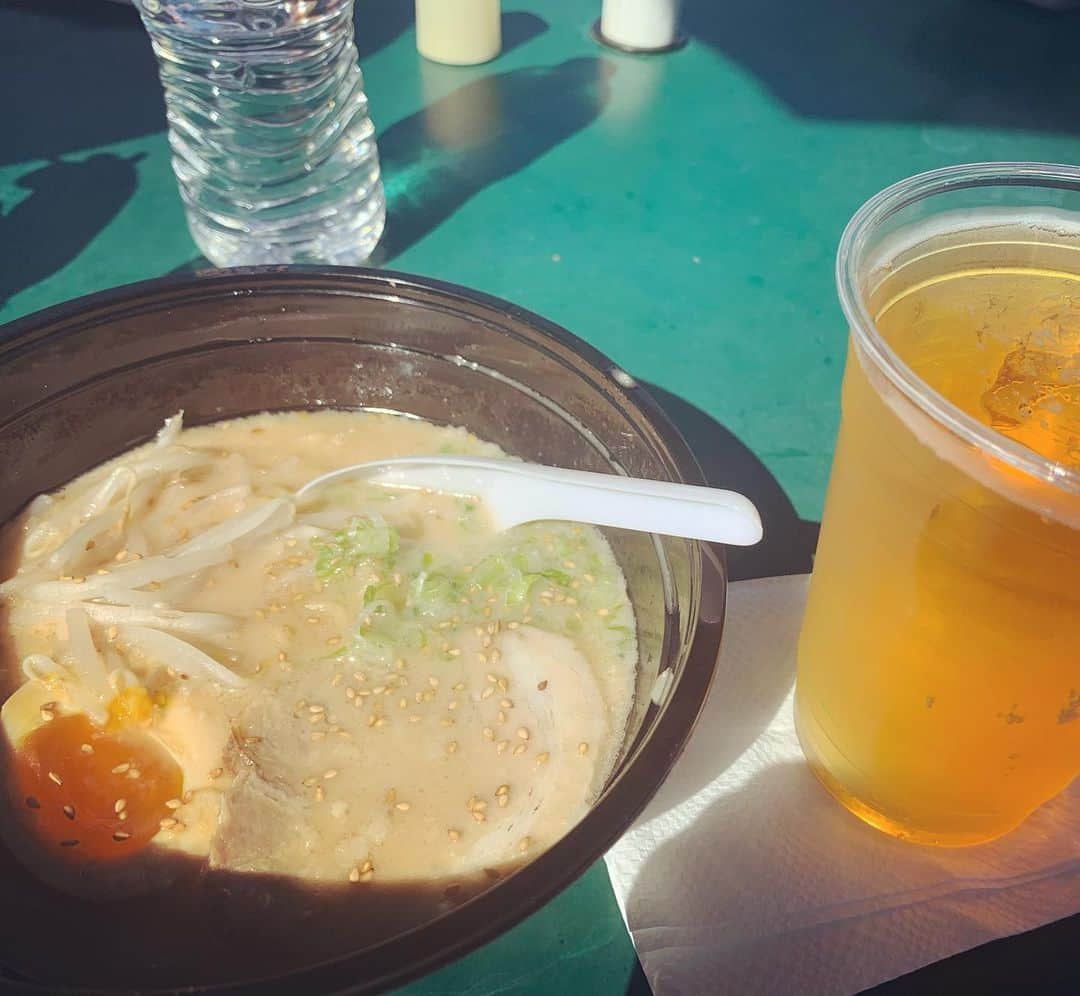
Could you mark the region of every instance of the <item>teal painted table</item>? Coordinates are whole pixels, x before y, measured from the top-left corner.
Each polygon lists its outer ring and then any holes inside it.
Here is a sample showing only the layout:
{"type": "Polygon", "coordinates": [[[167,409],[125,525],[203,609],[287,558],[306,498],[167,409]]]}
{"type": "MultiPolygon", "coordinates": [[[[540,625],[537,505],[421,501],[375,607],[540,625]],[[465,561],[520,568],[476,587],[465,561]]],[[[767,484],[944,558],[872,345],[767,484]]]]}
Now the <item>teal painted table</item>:
{"type": "MultiPolygon", "coordinates": [[[[357,34],[384,166],[390,222],[377,262],[505,296],[570,328],[632,371],[726,427],[763,463],[805,521],[820,515],[836,422],[846,334],[832,292],[832,253],[853,209],[876,190],[908,174],[952,162],[997,159],[1076,161],[1080,153],[1078,18],[1044,13],[1002,0],[818,0],[704,0],[686,5],[687,47],[664,57],[626,57],[598,47],[588,36],[600,0],[535,0],[525,11],[506,0],[506,52],[490,65],[460,70],[426,63],[417,56],[407,0],[357,0],[357,34]]],[[[33,0],[0,8],[0,78],[7,96],[0,123],[0,322],[87,292],[178,270],[197,262],[170,170],[160,94],[147,42],[132,11],[97,0],[33,0]]],[[[601,863],[546,908],[484,949],[404,990],[413,994],[624,992],[644,985],[601,863]]]]}

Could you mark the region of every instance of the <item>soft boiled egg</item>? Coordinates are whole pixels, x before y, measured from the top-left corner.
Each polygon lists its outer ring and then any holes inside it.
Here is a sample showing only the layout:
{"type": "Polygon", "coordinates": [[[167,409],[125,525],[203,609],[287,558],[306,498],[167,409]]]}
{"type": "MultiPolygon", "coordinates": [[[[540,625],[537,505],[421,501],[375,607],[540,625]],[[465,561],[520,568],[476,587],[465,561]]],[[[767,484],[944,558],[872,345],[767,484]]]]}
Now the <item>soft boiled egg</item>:
{"type": "Polygon", "coordinates": [[[201,798],[191,813],[198,816],[195,834],[177,834],[183,827],[180,811],[192,803],[192,790],[209,789],[220,769],[230,731],[224,715],[182,694],[156,705],[145,688],[137,684],[122,688],[108,701],[104,723],[83,712],[71,710],[72,698],[61,676],[46,683],[31,679],[8,698],[0,712],[4,732],[13,747],[10,778],[17,805],[33,838],[61,859],[102,861],[127,857],[153,841],[188,851],[206,852],[216,817],[217,799],[201,798]]]}

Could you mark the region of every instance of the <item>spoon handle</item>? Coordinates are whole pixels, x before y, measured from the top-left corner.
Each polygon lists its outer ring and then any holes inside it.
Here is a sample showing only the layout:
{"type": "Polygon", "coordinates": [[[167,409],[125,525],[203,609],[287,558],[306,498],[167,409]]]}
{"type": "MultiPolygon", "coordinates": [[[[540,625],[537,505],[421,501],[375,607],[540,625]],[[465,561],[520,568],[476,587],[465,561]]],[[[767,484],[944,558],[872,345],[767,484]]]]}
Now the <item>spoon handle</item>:
{"type": "Polygon", "coordinates": [[[559,519],[737,545],[753,545],[762,538],[762,526],[756,509],[745,496],[726,490],[551,467],[500,459],[443,456],[396,458],[342,469],[311,481],[299,491],[300,496],[332,479],[359,475],[373,482],[391,486],[426,488],[482,498],[496,528],[503,529],[537,520],[559,519]]]}

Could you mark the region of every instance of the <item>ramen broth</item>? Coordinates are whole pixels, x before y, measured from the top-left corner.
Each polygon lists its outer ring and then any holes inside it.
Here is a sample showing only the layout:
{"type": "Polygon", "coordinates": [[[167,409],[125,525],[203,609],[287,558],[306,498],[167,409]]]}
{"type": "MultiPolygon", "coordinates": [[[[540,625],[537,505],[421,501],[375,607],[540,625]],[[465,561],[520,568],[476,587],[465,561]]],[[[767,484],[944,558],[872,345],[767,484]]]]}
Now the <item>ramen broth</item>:
{"type": "MultiPolygon", "coordinates": [[[[177,917],[213,921],[200,890],[228,881],[226,904],[255,904],[290,937],[289,917],[302,909],[336,910],[333,944],[347,951],[442,913],[550,846],[582,817],[610,772],[631,709],[637,657],[635,623],[622,574],[604,538],[590,526],[544,521],[496,534],[475,498],[340,480],[298,500],[295,490],[321,473],[361,461],[419,453],[503,454],[463,430],[389,414],[326,412],[267,414],[184,430],[180,416],[170,419],[156,439],[35,500],[5,536],[11,560],[3,586],[7,811],[3,834],[21,869],[87,908],[138,909],[183,884],[177,917]],[[391,916],[342,916],[387,896],[409,897],[391,916]]],[[[267,952],[260,965],[308,959],[311,947],[267,952]]],[[[104,975],[129,980],[142,976],[113,964],[104,975]]],[[[146,971],[173,963],[144,957],[146,971]]],[[[192,982],[204,971],[185,959],[192,982]]]]}

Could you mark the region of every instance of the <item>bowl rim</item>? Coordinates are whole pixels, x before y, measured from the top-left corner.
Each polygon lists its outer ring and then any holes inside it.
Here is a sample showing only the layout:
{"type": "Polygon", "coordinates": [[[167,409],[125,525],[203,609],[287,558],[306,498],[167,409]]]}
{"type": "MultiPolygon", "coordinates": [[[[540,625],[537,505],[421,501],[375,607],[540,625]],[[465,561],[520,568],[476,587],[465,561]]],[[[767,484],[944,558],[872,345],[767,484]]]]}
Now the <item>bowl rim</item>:
{"type": "MultiPolygon", "coordinates": [[[[727,598],[727,564],[722,547],[690,542],[691,617],[684,668],[654,722],[653,730],[583,818],[548,850],[460,907],[378,944],[284,974],[238,982],[137,990],[146,995],[171,992],[272,996],[363,993],[395,987],[455,961],[521,922],[574,882],[622,836],[647,805],[686,746],[702,712],[717,666],[727,598]],[[711,600],[709,619],[697,612],[707,597],[711,600]]],[[[444,281],[380,268],[284,265],[199,270],[130,283],[59,303],[0,325],[0,368],[20,354],[50,340],[109,320],[108,312],[142,306],[154,311],[208,293],[253,292],[263,289],[321,295],[333,284],[360,281],[394,290],[430,292],[443,299],[488,308],[500,317],[520,322],[572,352],[639,410],[662,441],[681,478],[691,484],[706,483],[701,467],[678,429],[645,388],[607,356],[561,326],[504,299],[444,281]]],[[[94,993],[102,991],[81,987],[58,988],[19,981],[20,992],[94,993]]],[[[126,990],[109,989],[117,996],[126,990]]]]}

